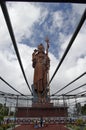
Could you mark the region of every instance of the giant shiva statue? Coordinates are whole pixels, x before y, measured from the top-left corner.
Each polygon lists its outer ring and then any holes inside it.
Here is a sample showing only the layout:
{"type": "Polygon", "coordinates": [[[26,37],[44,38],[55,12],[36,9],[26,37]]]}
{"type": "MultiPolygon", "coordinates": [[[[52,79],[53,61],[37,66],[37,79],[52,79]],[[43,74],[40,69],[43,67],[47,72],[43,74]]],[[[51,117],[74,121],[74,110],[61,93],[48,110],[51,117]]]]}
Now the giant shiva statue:
{"type": "Polygon", "coordinates": [[[44,44],[39,44],[37,49],[35,49],[32,55],[32,65],[34,69],[34,79],[33,81],[34,89],[37,94],[38,98],[38,102],[44,102],[46,101],[47,91],[48,90],[49,92],[48,87],[49,74],[50,60],[48,56],[49,41],[50,40],[46,39],[47,45],[46,51],[45,53],[45,49],[43,45],[44,44]]]}

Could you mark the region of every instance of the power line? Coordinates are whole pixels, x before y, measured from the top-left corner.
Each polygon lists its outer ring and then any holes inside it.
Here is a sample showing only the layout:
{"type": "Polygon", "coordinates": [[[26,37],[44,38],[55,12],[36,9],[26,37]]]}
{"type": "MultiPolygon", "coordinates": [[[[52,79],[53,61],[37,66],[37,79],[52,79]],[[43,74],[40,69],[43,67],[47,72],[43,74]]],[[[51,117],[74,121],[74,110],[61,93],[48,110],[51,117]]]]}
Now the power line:
{"type": "Polygon", "coordinates": [[[1,77],[0,78],[0,79],[12,89],[21,95],[26,96],[20,92],[13,87],[6,81],[1,77]]]}
{"type": "MultiPolygon", "coordinates": [[[[75,106],[77,104],[74,102],[70,104],[69,107],[71,106],[75,106]]],[[[81,104],[84,103],[85,105],[86,101],[81,102],[83,101],[79,102],[81,101],[77,102],[81,104]]]]}
{"type": "MultiPolygon", "coordinates": [[[[3,98],[16,99],[17,99],[17,96],[19,100],[32,100],[33,99],[31,95],[27,95],[30,97],[24,98],[23,95],[19,95],[8,93],[6,93],[2,91],[0,91],[1,93],[0,94],[1,98],[3,95],[3,98]]],[[[65,100],[79,98],[86,97],[86,96],[85,92],[82,96],[82,94],[80,95],[76,94],[78,95],[74,94],[70,95],[55,95],[56,96],[50,99],[52,100],[63,100],[63,96],[65,97],[65,100]],[[61,96],[60,98],[58,97],[61,96]]],[[[84,92],[84,91],[83,90],[83,92],[84,92]]],[[[26,97],[26,96],[25,95],[25,97],[26,97]]]]}
{"type": "MultiPolygon", "coordinates": [[[[71,97],[70,96],[75,98],[76,96],[76,98],[80,97],[84,97],[82,96],[86,95],[86,90],[83,91],[76,94],[66,95],[64,93],[63,96],[67,97],[71,97]]],[[[62,96],[62,95],[58,95],[61,96],[62,96]]],[[[55,96],[57,96],[56,94],[55,96]]]]}
{"type": "Polygon", "coordinates": [[[63,95],[65,95],[74,91],[86,85],[86,83],[76,88],[71,90],[72,91],[68,91],[68,92],[63,95]]]}
{"type": "MultiPolygon", "coordinates": [[[[47,0],[16,0],[16,2],[43,2],[48,3],[46,2],[50,3],[48,2],[53,3],[59,2],[62,3],[60,2],[73,3],[85,3],[85,0],[79,1],[81,0],[49,0],[51,1],[47,0]]],[[[5,0],[3,1],[9,1],[7,2],[11,1],[9,2],[15,2],[15,0],[5,0]]]]}
{"type": "Polygon", "coordinates": [[[19,62],[23,75],[27,85],[32,95],[32,91],[29,85],[25,74],[21,60],[20,56],[16,42],[14,34],[11,23],[8,11],[6,6],[5,1],[1,0],[0,4],[1,2],[1,5],[2,11],[4,15],[5,20],[8,28],[11,39],[13,43],[14,48],[19,62]]]}
{"type": "MultiPolygon", "coordinates": [[[[10,33],[10,35],[13,42],[14,43],[14,48],[15,48],[15,50],[17,50],[16,53],[17,54],[17,58],[18,58],[23,74],[23,75],[28,86],[31,91],[30,87],[27,81],[27,79],[24,72],[24,73],[23,66],[22,66],[22,62],[21,63],[20,56],[19,56],[19,53],[17,51],[18,51],[18,48],[17,48],[16,41],[15,41],[15,38],[13,32],[11,24],[5,3],[3,1],[1,1],[1,7],[2,7],[2,10],[4,14],[4,17],[5,17],[7,25],[10,33]],[[5,14],[6,13],[6,15],[5,14]],[[12,34],[11,34],[12,33],[12,34]]],[[[86,15],[86,9],[81,20],[80,26],[79,24],[76,30],[75,33],[73,33],[77,35],[78,32],[76,32],[79,31],[85,19],[85,17],[84,16],[86,15]],[[79,27],[79,28],[78,28],[79,27]]],[[[62,64],[62,62],[66,55],[65,54],[67,53],[71,46],[73,41],[73,42],[76,36],[74,38],[72,37],[72,39],[71,39],[70,44],[71,44],[68,48],[68,49],[66,49],[66,51],[65,51],[66,53],[63,55],[63,57],[60,63],[58,64],[61,65],[62,64]]],[[[58,69],[56,69],[56,72],[54,74],[56,74],[57,71],[58,69]]],[[[52,77],[49,83],[49,85],[52,79],[52,77]]],[[[73,35],[73,36],[75,36],[73,35]]],[[[60,66],[59,66],[60,67],[60,66]]],[[[55,75],[54,76],[55,76],[55,75]]],[[[54,78],[54,77],[53,77],[54,78]]],[[[32,91],[31,92],[32,92],[32,91]]]]}
{"type": "MultiPolygon", "coordinates": [[[[0,95],[2,95],[6,97],[7,96],[20,96],[20,95],[18,95],[10,93],[5,93],[7,92],[0,91],[0,95]]],[[[26,98],[26,95],[22,95],[21,96],[25,96],[26,98]]]]}
{"type": "Polygon", "coordinates": [[[7,92],[0,91],[0,95],[6,95],[4,94],[13,96],[15,94],[9,93],[5,93],[7,92]]]}
{"type": "Polygon", "coordinates": [[[1,95],[5,94],[9,96],[23,96],[28,97],[32,97],[32,95],[20,95],[12,93],[8,93],[1,91],[0,90],[0,95],[3,94],[1,95]]]}
{"type": "Polygon", "coordinates": [[[80,92],[76,94],[76,96],[80,94],[83,94],[81,96],[85,94],[86,93],[86,89],[85,91],[80,92]]]}
{"type": "Polygon", "coordinates": [[[3,95],[7,96],[15,96],[15,97],[20,96],[23,97],[21,96],[26,97],[32,97],[32,95],[20,95],[9,93],[5,93],[7,92],[0,91],[0,95],[1,95],[5,96],[3,95]]]}
{"type": "Polygon", "coordinates": [[[86,72],[85,72],[79,76],[72,81],[62,88],[50,96],[54,96],[55,95],[70,85],[82,77],[86,74],[86,72]]]}
{"type": "MultiPolygon", "coordinates": [[[[78,100],[77,99],[77,103],[86,103],[86,101],[81,101],[81,102],[78,100]]],[[[72,104],[70,106],[74,104],[75,105],[76,105],[75,101],[70,103],[72,104]]]]}
{"type": "Polygon", "coordinates": [[[17,96],[19,100],[32,100],[33,98],[30,94],[29,97],[26,95],[19,95],[8,93],[1,91],[0,92],[1,92],[0,95],[1,97],[6,98],[13,99],[17,99],[17,96]]]}
{"type": "Polygon", "coordinates": [[[49,82],[49,85],[51,83],[53,79],[60,67],[67,54],[71,47],[75,39],[83,24],[86,18],[86,8],[85,10],[78,25],[69,43],[60,61],[54,73],[49,82]]]}
{"type": "Polygon", "coordinates": [[[60,95],[56,97],[52,97],[51,100],[63,100],[63,98],[66,100],[72,99],[73,101],[76,97],[77,99],[80,98],[86,98],[86,94],[81,95],[77,95],[71,94],[73,95],[60,95]],[[62,97],[59,97],[60,96],[62,97]]]}

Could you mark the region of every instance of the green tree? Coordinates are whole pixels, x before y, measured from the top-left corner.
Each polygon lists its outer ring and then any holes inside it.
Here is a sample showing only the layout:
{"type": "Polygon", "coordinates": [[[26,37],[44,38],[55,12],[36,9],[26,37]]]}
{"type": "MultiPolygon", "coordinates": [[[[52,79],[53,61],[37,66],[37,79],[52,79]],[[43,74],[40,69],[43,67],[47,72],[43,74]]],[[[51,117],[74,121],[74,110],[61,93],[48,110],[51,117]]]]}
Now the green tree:
{"type": "Polygon", "coordinates": [[[76,103],[75,107],[76,107],[77,116],[78,115],[82,114],[81,113],[81,104],[80,103],[76,103]]]}
{"type": "Polygon", "coordinates": [[[85,114],[86,116],[86,105],[85,103],[83,107],[82,105],[81,112],[84,116],[85,114]]]}
{"type": "Polygon", "coordinates": [[[9,111],[9,109],[10,108],[6,107],[5,103],[4,105],[0,103],[0,121],[2,121],[5,115],[6,116],[7,116],[9,111]]]}

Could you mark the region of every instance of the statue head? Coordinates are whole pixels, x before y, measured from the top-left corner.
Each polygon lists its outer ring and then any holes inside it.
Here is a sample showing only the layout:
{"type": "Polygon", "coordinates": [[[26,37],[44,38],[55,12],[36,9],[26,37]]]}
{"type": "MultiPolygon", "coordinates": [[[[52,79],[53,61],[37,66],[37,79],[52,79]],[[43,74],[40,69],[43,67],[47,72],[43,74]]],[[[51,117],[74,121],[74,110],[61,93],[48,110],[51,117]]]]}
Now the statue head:
{"type": "Polygon", "coordinates": [[[40,52],[44,52],[44,47],[42,43],[39,45],[38,46],[38,51],[40,52]]]}

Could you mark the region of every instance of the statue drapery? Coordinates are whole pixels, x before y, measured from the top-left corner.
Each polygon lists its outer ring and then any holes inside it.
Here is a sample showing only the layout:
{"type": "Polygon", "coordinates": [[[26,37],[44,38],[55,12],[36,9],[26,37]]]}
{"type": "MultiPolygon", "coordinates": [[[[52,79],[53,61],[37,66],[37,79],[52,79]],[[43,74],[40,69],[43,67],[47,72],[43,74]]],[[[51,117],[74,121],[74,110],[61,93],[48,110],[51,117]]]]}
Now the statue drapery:
{"type": "Polygon", "coordinates": [[[33,80],[34,84],[34,88],[35,90],[38,94],[42,94],[45,90],[47,87],[48,82],[47,79],[47,75],[50,65],[50,60],[47,53],[45,53],[45,50],[43,45],[41,43],[39,46],[38,44],[38,49],[37,50],[35,49],[32,55],[32,60],[33,64],[32,65],[34,69],[34,82],[33,80]]]}

